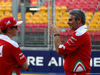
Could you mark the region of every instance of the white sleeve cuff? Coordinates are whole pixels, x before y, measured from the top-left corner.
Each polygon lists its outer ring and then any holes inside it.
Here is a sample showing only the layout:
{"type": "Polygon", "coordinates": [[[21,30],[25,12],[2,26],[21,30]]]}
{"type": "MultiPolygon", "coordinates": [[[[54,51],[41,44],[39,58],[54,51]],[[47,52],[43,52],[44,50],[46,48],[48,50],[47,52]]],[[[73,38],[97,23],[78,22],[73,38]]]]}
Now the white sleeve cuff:
{"type": "Polygon", "coordinates": [[[65,46],[63,45],[59,45],[59,48],[61,48],[65,49],[65,46]]]}

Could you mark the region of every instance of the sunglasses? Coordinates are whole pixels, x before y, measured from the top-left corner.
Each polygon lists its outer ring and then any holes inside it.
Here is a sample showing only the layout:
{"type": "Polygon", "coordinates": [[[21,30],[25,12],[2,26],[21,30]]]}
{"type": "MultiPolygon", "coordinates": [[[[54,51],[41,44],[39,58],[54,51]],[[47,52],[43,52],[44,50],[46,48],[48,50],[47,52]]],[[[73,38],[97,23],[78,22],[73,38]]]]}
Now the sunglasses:
{"type": "Polygon", "coordinates": [[[12,28],[18,29],[18,26],[11,26],[13,27],[9,27],[12,28]]]}

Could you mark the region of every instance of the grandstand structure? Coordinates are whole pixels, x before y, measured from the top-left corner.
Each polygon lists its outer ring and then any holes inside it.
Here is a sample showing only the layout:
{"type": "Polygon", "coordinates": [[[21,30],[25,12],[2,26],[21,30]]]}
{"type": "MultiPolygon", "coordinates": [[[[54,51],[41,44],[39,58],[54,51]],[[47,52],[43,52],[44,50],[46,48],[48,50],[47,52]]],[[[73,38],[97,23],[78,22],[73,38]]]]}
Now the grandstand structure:
{"type": "MultiPolygon", "coordinates": [[[[84,10],[86,14],[86,25],[88,26],[88,30],[91,36],[92,44],[92,49],[100,49],[100,0],[55,0],[54,4],[52,6],[52,1],[54,0],[23,0],[23,2],[20,2],[20,6],[22,4],[26,5],[24,6],[26,10],[25,9],[25,16],[24,21],[25,19],[24,27],[24,34],[21,32],[22,28],[21,24],[20,26],[19,26],[17,42],[18,42],[20,46],[25,47],[32,47],[33,50],[36,46],[38,48],[45,47],[49,47],[49,49],[52,49],[52,46],[55,46],[51,43],[53,43],[52,35],[53,34],[49,33],[48,27],[48,24],[54,22],[54,25],[59,26],[57,27],[61,28],[61,38],[63,42],[65,41],[72,35],[73,31],[69,30],[69,25],[67,23],[68,14],[70,10],[75,9],[75,8],[84,10]],[[26,9],[32,8],[32,7],[37,9],[38,7],[38,10],[33,10],[35,11],[29,10],[26,9]],[[25,39],[23,40],[24,45],[21,45],[21,38],[25,39]],[[21,36],[24,35],[24,37],[21,36]],[[54,15],[52,14],[55,13],[54,15]],[[53,10],[54,8],[54,12],[53,10]]],[[[15,7],[11,4],[13,4],[13,1],[11,0],[0,0],[0,19],[5,18],[3,17],[13,16],[12,9],[12,7],[15,7]]],[[[22,20],[22,14],[24,14],[20,11],[23,10],[19,5],[18,18],[18,20],[22,20]]]]}

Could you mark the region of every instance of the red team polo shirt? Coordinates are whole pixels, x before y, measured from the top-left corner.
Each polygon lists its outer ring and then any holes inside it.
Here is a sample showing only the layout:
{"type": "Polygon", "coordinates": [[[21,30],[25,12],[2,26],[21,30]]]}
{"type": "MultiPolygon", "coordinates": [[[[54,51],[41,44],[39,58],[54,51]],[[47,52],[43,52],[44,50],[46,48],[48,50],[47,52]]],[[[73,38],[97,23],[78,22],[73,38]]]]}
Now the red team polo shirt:
{"type": "Polygon", "coordinates": [[[11,40],[8,36],[4,35],[0,35],[0,75],[13,75],[11,74],[16,75],[17,72],[17,75],[20,75],[20,67],[16,67],[15,64],[22,65],[26,60],[26,59],[19,46],[15,41],[11,40]]]}
{"type": "Polygon", "coordinates": [[[77,72],[88,71],[89,72],[91,68],[90,66],[90,62],[91,50],[91,41],[90,36],[86,28],[88,27],[86,25],[82,25],[84,26],[79,27],[68,40],[69,41],[67,41],[62,45],[59,46],[59,53],[60,55],[64,55],[67,54],[67,57],[65,59],[64,66],[64,70],[67,72],[77,72]]]}

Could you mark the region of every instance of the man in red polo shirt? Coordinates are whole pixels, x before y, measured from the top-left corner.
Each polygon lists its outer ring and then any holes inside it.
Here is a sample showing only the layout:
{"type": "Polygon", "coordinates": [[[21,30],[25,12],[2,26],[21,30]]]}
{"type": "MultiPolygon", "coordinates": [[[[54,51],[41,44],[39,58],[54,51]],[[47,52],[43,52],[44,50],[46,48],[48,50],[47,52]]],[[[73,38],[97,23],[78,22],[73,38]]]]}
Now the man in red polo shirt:
{"type": "Polygon", "coordinates": [[[55,46],[58,54],[63,56],[63,57],[65,60],[64,64],[64,68],[66,75],[90,75],[89,71],[91,70],[90,64],[91,48],[91,41],[90,36],[87,30],[87,26],[85,24],[84,26],[86,18],[85,15],[84,11],[83,11],[79,9],[75,9],[73,10],[72,10],[69,12],[68,23],[70,27],[70,29],[74,31],[73,34],[66,42],[62,44],[60,37],[59,28],[51,24],[50,26],[49,24],[49,29],[50,29],[54,36],[55,46]]]}
{"type": "Polygon", "coordinates": [[[7,17],[3,19],[0,21],[0,29],[2,34],[0,36],[0,75],[20,75],[20,68],[27,70],[28,69],[28,65],[26,59],[26,58],[22,52],[19,46],[16,42],[12,40],[12,37],[16,36],[18,29],[18,25],[22,23],[22,21],[19,21],[17,22],[14,17],[7,17]]]}

